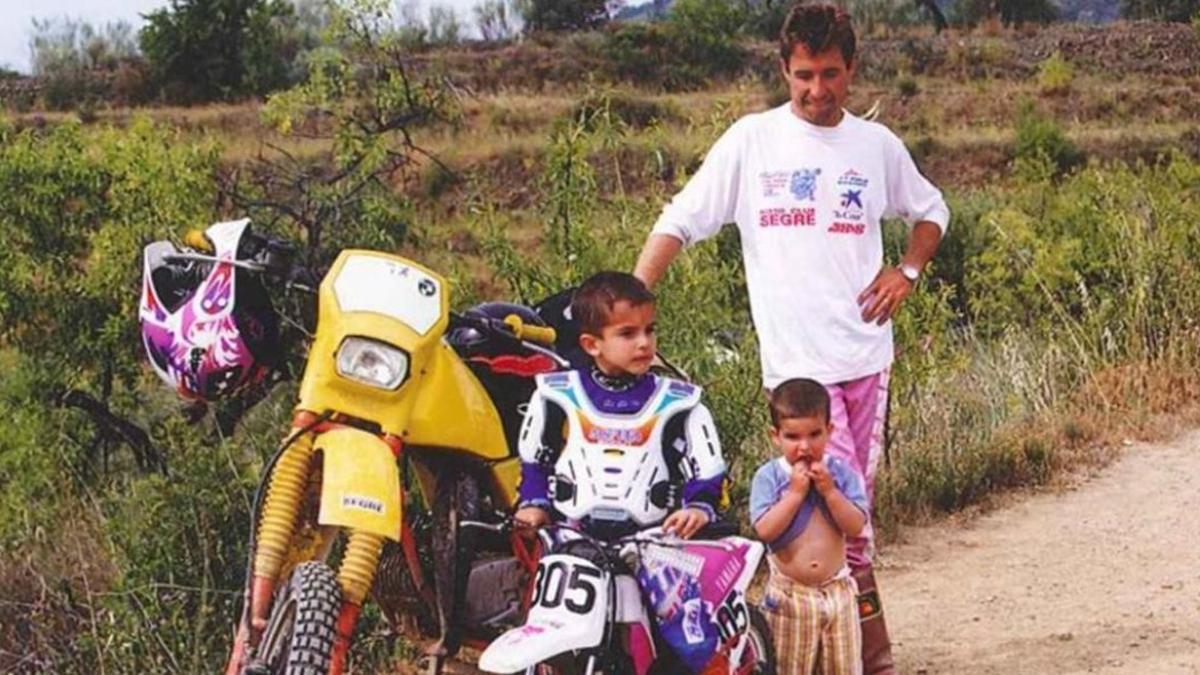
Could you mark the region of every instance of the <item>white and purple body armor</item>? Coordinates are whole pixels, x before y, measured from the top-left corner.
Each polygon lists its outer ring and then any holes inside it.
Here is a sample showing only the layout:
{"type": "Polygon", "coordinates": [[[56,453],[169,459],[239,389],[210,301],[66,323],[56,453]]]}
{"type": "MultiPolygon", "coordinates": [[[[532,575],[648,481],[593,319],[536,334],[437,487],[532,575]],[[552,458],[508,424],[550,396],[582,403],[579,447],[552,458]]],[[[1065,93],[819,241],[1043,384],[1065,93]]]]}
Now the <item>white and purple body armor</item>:
{"type": "Polygon", "coordinates": [[[540,375],[518,440],[523,469],[520,504],[551,507],[567,519],[598,528],[623,524],[640,529],[660,523],[671,511],[681,507],[700,508],[713,520],[726,468],[712,416],[700,402],[701,388],[695,385],[653,375],[638,377],[620,391],[608,390],[586,371],[570,371],[540,375]]]}

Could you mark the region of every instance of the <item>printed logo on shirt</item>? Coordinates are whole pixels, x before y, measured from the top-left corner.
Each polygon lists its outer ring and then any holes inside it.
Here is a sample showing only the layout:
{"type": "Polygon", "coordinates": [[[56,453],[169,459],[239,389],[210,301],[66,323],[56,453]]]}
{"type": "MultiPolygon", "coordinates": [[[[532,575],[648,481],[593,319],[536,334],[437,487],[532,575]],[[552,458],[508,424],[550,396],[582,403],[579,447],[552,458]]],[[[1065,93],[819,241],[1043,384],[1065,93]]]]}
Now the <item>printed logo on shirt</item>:
{"type": "Polygon", "coordinates": [[[861,223],[853,223],[841,221],[834,221],[827,231],[830,233],[839,234],[846,234],[861,235],[865,233],[865,224],[861,223]]]}
{"type": "Polygon", "coordinates": [[[760,227],[811,227],[816,225],[816,213],[815,208],[794,208],[790,209],[778,208],[759,210],[759,221],[760,227]]]}
{"type": "Polygon", "coordinates": [[[816,180],[822,171],[819,169],[802,169],[792,173],[789,188],[791,192],[797,200],[804,200],[815,201],[816,180]]]}
{"type": "Polygon", "coordinates": [[[861,188],[866,188],[869,182],[863,175],[853,169],[850,169],[840,176],[837,181],[837,186],[847,186],[861,188]]]}
{"type": "Polygon", "coordinates": [[[764,197],[774,197],[784,194],[788,188],[791,177],[791,173],[786,171],[780,172],[764,172],[760,174],[760,179],[764,197]]]}
{"type": "Polygon", "coordinates": [[[844,209],[855,208],[864,209],[861,195],[863,190],[859,189],[860,190],[847,190],[840,195],[841,199],[841,207],[844,209]]]}

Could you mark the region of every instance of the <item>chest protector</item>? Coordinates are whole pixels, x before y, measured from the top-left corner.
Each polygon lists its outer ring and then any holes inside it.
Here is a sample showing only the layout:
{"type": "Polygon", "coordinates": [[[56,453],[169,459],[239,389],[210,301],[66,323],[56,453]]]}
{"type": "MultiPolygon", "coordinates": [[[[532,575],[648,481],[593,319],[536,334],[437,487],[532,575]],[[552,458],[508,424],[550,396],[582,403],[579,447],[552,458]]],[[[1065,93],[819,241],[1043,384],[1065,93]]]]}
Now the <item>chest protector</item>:
{"type": "Polygon", "coordinates": [[[641,410],[627,414],[602,413],[594,407],[584,390],[577,370],[540,376],[538,385],[544,398],[564,411],[566,420],[565,442],[550,479],[550,495],[557,510],[569,519],[601,521],[633,521],[642,527],[657,524],[668,515],[671,504],[671,474],[663,455],[663,434],[669,420],[692,409],[700,402],[701,387],[665,378],[657,378],[656,389],[641,410]]]}

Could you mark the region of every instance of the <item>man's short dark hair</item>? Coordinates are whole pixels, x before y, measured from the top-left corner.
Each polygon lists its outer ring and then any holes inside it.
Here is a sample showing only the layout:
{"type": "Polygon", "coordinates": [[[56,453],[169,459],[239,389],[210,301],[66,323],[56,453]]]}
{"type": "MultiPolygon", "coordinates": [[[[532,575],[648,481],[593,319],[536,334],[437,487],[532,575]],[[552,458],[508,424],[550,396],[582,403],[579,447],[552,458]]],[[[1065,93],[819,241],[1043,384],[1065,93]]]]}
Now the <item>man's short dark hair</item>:
{"type": "Polygon", "coordinates": [[[827,424],[830,419],[830,397],[824,386],[814,380],[803,378],[794,378],[781,383],[771,392],[769,405],[773,427],[778,428],[782,420],[793,418],[819,417],[827,424]]]}
{"type": "Polygon", "coordinates": [[[839,48],[848,67],[852,64],[856,53],[856,38],[852,24],[851,16],[842,8],[826,4],[797,4],[791,9],[783,23],[780,34],[780,49],[781,57],[785,64],[789,62],[795,46],[799,44],[804,46],[809,53],[815,56],[834,46],[839,48]]]}
{"type": "Polygon", "coordinates": [[[635,308],[656,301],[655,296],[641,280],[629,273],[613,271],[604,271],[596,274],[584,281],[574,295],[571,304],[572,317],[577,321],[581,332],[599,336],[609,321],[616,302],[625,301],[635,308]]]}

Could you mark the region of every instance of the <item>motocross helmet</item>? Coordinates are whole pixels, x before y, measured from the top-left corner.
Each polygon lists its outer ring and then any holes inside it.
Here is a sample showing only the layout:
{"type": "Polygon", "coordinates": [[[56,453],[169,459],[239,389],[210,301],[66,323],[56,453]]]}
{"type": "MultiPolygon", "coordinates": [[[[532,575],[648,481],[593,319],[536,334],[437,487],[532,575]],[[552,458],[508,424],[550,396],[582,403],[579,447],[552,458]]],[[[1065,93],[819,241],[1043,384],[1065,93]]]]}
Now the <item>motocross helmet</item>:
{"type": "Polygon", "coordinates": [[[196,252],[180,249],[168,241],[157,241],[144,247],[142,295],[139,314],[143,344],[156,373],[184,398],[212,401],[229,396],[249,385],[261,381],[274,364],[278,351],[278,321],[258,274],[231,264],[251,245],[248,219],[213,224],[204,233],[212,246],[211,261],[180,259],[179,255],[196,252]]]}

